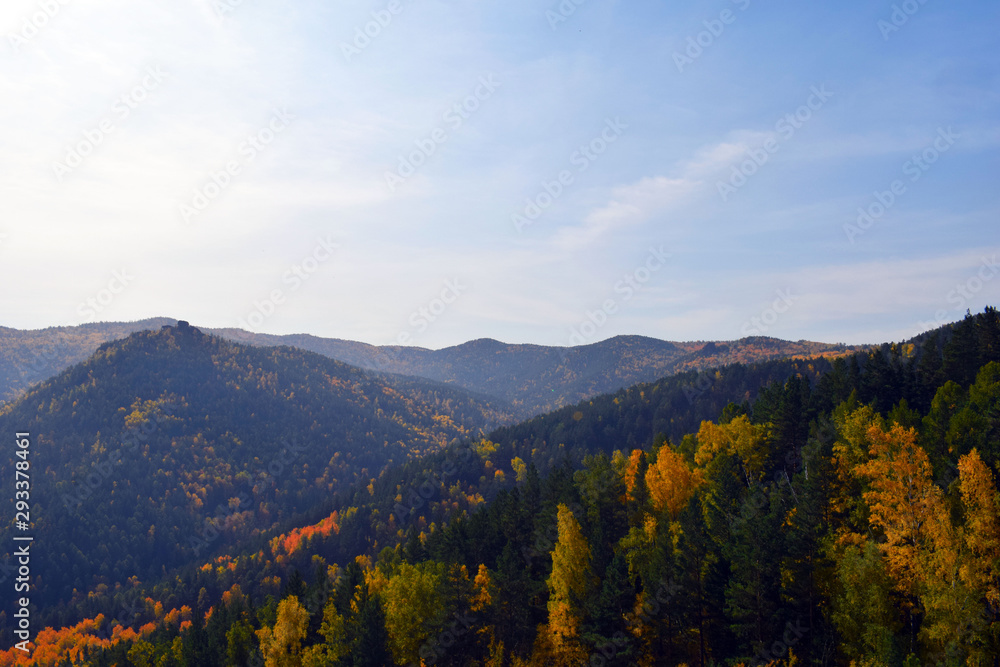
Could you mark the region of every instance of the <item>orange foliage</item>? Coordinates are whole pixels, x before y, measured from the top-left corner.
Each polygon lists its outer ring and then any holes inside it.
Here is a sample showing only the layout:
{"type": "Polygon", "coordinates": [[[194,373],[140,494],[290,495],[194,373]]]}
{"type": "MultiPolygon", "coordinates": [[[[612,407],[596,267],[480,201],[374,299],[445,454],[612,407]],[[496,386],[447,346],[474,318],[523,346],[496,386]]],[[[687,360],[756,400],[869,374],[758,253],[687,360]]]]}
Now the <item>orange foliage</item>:
{"type": "Polygon", "coordinates": [[[962,579],[967,582],[976,590],[981,592],[994,608],[1000,607],[1000,577],[994,564],[1000,562],[1000,499],[990,468],[980,459],[977,449],[959,459],[960,489],[967,516],[965,540],[972,556],[962,568],[962,579]]]}
{"type": "Polygon", "coordinates": [[[658,452],[656,462],[647,469],[645,479],[653,504],[657,512],[667,511],[672,520],[676,520],[679,514],[687,505],[697,488],[704,480],[700,470],[693,471],[689,468],[681,455],[668,445],[664,445],[658,452]]]}
{"type": "Polygon", "coordinates": [[[277,557],[281,551],[290,556],[303,547],[305,542],[317,535],[329,537],[331,533],[339,534],[340,527],[338,523],[339,513],[335,510],[331,515],[316,524],[296,529],[285,535],[273,538],[270,544],[272,552],[277,557]]]}
{"type": "Polygon", "coordinates": [[[941,489],[933,483],[932,468],[926,453],[916,442],[917,432],[895,424],[888,433],[877,425],[870,426],[867,431],[871,460],[856,467],[856,473],[869,481],[870,490],[863,494],[871,509],[870,524],[884,532],[887,541],[879,546],[885,554],[890,570],[903,592],[912,594],[919,582],[929,578],[943,579],[955,571],[957,554],[954,532],[941,489]]]}
{"type": "Polygon", "coordinates": [[[225,606],[228,607],[235,603],[242,603],[245,601],[245,597],[239,584],[234,584],[230,590],[224,592],[222,596],[222,601],[225,606]]]}
{"type": "Polygon", "coordinates": [[[168,626],[172,626],[178,624],[180,620],[180,613],[178,609],[173,609],[165,615],[164,619],[164,623],[168,626]]]}
{"type": "Polygon", "coordinates": [[[55,667],[68,657],[72,663],[78,661],[85,649],[89,651],[98,648],[107,648],[121,641],[131,642],[151,634],[157,627],[153,622],[143,625],[138,631],[120,626],[115,627],[110,638],[102,629],[105,619],[102,614],[93,619],[87,619],[72,627],[56,629],[48,627],[40,631],[31,645],[33,649],[29,654],[14,648],[0,652],[0,667],[12,667],[16,665],[32,665],[40,667],[55,667]]]}
{"type": "Polygon", "coordinates": [[[643,450],[635,449],[630,454],[627,462],[624,474],[624,482],[629,500],[635,501],[633,493],[637,480],[640,463],[644,455],[643,450]]]}

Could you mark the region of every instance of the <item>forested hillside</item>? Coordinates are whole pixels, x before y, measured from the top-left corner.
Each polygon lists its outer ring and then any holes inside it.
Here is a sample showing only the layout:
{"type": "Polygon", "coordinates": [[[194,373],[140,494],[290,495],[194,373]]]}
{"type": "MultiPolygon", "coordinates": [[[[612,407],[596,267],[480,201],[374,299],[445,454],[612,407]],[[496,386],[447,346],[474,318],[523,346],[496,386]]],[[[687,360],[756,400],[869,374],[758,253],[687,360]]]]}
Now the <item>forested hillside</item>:
{"type": "MultiPolygon", "coordinates": [[[[0,430],[30,432],[33,438],[35,519],[38,539],[51,545],[36,561],[43,574],[34,597],[45,609],[98,588],[162,576],[165,570],[206,556],[222,542],[248,539],[309,509],[346,485],[365,484],[409,458],[442,449],[450,440],[469,437],[509,418],[488,401],[454,388],[422,380],[367,373],[312,353],[286,348],[253,348],[210,337],[189,326],[136,334],[120,341],[103,345],[91,359],[38,386],[19,401],[0,409],[0,430]]],[[[14,458],[0,460],[0,475],[13,479],[14,458]]],[[[0,536],[9,540],[11,526],[3,527],[0,536]]]]}
{"type": "MultiPolygon", "coordinates": [[[[200,566],[186,566],[166,577],[93,592],[66,607],[63,628],[39,637],[35,664],[58,664],[66,658],[92,665],[736,665],[996,665],[1000,657],[1000,327],[995,309],[924,336],[839,359],[737,366],[645,384],[471,439],[395,468],[313,506],[307,519],[220,551],[200,566]]],[[[18,656],[8,651],[0,664],[13,664],[18,656]]]]}
{"type": "Polygon", "coordinates": [[[0,326],[0,401],[9,401],[21,395],[31,386],[51,377],[72,365],[85,360],[103,343],[123,338],[136,331],[155,330],[164,325],[172,325],[177,322],[164,317],[134,322],[86,324],[74,327],[55,327],[34,331],[23,331],[0,326]]]}
{"type": "Polygon", "coordinates": [[[391,346],[377,347],[309,336],[268,336],[231,330],[218,330],[219,335],[254,344],[287,344],[318,352],[354,365],[442,381],[496,397],[513,405],[519,417],[526,418],[642,382],[651,382],[675,373],[702,370],[735,363],[747,364],[775,359],[844,356],[855,349],[848,346],[799,341],[793,342],[758,336],[729,342],[669,342],[641,336],[617,336],[600,342],[565,348],[548,346],[508,344],[484,338],[441,350],[391,346]]]}
{"type": "MultiPolygon", "coordinates": [[[[290,346],[310,351],[362,368],[425,378],[453,385],[493,397],[496,401],[510,405],[513,415],[519,420],[641,382],[651,382],[672,374],[738,363],[745,364],[774,359],[845,356],[856,348],[805,341],[793,342],[764,337],[752,337],[726,343],[696,342],[669,342],[641,336],[619,336],[600,342],[569,347],[507,344],[485,338],[438,350],[396,346],[375,346],[358,342],[304,335],[281,336],[248,332],[240,329],[204,329],[208,332],[239,343],[263,347],[290,346]]],[[[29,331],[0,329],[0,400],[15,398],[28,387],[88,357],[101,343],[123,337],[135,331],[159,329],[162,324],[175,324],[175,320],[159,318],[131,323],[103,323],[29,331]]]]}

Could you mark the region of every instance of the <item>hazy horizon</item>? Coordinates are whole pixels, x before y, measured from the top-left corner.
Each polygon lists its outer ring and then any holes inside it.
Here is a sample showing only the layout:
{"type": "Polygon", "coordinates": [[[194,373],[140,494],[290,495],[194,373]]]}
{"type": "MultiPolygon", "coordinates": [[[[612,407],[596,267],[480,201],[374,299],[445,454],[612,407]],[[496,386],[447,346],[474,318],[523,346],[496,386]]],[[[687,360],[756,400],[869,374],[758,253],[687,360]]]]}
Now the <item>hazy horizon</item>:
{"type": "Polygon", "coordinates": [[[900,340],[1000,301],[997,168],[1000,164],[999,98],[996,3],[876,2],[778,6],[744,0],[687,3],[684,7],[571,0],[490,2],[468,6],[404,0],[281,3],[263,0],[186,0],[167,7],[148,1],[10,0],[0,10],[0,90],[4,104],[0,261],[16,285],[4,297],[5,324],[19,329],[141,319],[174,312],[201,326],[316,336],[438,349],[480,338],[566,346],[577,331],[589,343],[629,333],[667,340],[735,340],[748,335],[854,344],[900,340]]]}
{"type": "Polygon", "coordinates": [[[641,334],[618,333],[604,337],[595,337],[582,343],[576,342],[576,337],[565,345],[548,345],[528,340],[506,340],[488,336],[482,336],[438,347],[432,347],[410,343],[403,345],[396,343],[374,343],[369,341],[322,336],[309,331],[274,334],[265,332],[256,332],[238,327],[222,325],[218,326],[169,316],[154,316],[131,320],[109,320],[67,325],[50,325],[45,327],[27,328],[19,328],[0,323],[0,329],[9,329],[24,332],[39,332],[51,329],[71,329],[81,326],[94,326],[124,324],[131,324],[164,319],[174,321],[186,321],[190,326],[211,331],[243,331],[248,333],[279,337],[306,336],[330,340],[337,340],[373,346],[396,346],[437,351],[480,341],[492,341],[506,345],[552,347],[570,347],[599,344],[615,338],[624,337],[648,338],[664,342],[682,344],[715,343],[735,343],[745,338],[754,337],[772,338],[789,342],[807,342],[831,345],[864,346],[879,345],[886,343],[902,342],[899,340],[888,340],[853,342],[833,340],[790,339],[764,334],[756,334],[727,339],[671,339],[641,334]]]}

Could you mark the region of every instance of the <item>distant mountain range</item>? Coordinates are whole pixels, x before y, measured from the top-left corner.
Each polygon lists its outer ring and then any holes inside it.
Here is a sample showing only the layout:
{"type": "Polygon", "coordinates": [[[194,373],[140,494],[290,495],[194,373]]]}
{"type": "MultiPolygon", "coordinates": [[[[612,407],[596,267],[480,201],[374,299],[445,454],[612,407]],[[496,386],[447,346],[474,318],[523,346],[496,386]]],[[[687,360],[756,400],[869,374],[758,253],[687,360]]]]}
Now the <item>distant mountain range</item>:
{"type": "MultiPolygon", "coordinates": [[[[90,358],[37,385],[18,400],[0,407],[0,431],[32,434],[33,497],[46,499],[36,524],[38,538],[65,546],[41,555],[46,575],[35,591],[39,599],[55,602],[100,584],[136,576],[144,580],[210,552],[216,538],[247,539],[283,523],[351,485],[364,486],[409,459],[442,450],[449,442],[478,436],[485,428],[510,420],[510,415],[496,410],[488,399],[426,379],[371,373],[310,352],[287,347],[251,347],[204,334],[191,326],[136,333],[101,346],[90,358]]],[[[16,458],[0,456],[0,472],[12,480],[16,458]]],[[[10,523],[0,528],[0,539],[12,530],[10,523]]]]}
{"type": "MultiPolygon", "coordinates": [[[[360,368],[419,377],[450,384],[490,397],[507,408],[514,419],[523,419],[575,403],[581,400],[643,382],[651,382],[679,372],[705,369],[735,363],[752,363],[781,358],[838,357],[857,351],[859,347],[803,341],[792,342],[766,337],[752,337],[730,342],[670,342],[642,336],[619,336],[593,344],[574,347],[509,344],[484,338],[436,351],[417,347],[383,346],[302,334],[279,336],[229,328],[202,329],[207,333],[254,346],[289,346],[311,351],[360,368]]],[[[26,331],[0,327],[0,400],[10,400],[22,394],[28,387],[88,358],[103,342],[120,339],[136,331],[155,330],[178,321],[170,318],[156,318],[128,323],[100,323],[26,331]]]]}

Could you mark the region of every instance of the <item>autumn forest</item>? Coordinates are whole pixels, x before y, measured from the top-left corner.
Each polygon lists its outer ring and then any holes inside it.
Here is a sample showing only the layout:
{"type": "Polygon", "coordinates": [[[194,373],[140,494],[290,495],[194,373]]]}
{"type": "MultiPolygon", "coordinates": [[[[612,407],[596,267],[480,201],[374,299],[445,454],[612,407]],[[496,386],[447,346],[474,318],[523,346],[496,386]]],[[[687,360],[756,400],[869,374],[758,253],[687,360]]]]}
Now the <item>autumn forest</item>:
{"type": "MultiPolygon", "coordinates": [[[[32,606],[36,629],[30,654],[14,648],[12,605],[3,608],[1,665],[160,667],[280,667],[431,665],[455,667],[721,665],[1000,666],[1000,318],[993,308],[914,338],[859,350],[842,348],[777,357],[743,342],[740,361],[672,373],[528,418],[508,399],[443,382],[355,367],[292,346],[254,347],[175,325],[103,343],[88,359],[33,386],[0,408],[0,430],[33,432],[37,550],[32,606]]],[[[0,476],[13,478],[14,459],[0,463],[0,476]]]]}

